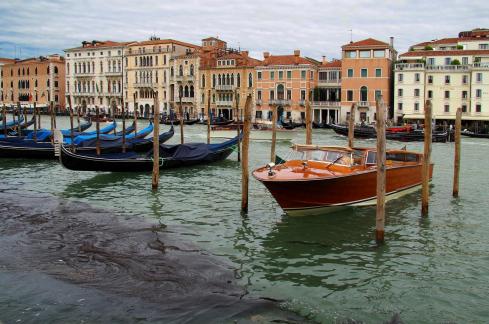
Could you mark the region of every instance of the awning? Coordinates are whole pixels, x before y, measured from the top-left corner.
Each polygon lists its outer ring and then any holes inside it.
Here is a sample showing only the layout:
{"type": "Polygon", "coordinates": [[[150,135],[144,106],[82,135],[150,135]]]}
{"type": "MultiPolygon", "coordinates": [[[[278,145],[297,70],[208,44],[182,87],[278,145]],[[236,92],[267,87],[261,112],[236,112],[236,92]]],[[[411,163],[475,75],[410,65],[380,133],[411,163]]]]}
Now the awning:
{"type": "MultiPolygon", "coordinates": [[[[489,116],[471,116],[462,114],[462,120],[486,121],[489,121],[489,116]]],[[[431,117],[435,120],[455,120],[456,116],[454,115],[434,115],[431,117]]],[[[403,114],[403,119],[419,119],[424,120],[424,114],[405,114],[404,116],[403,114]]]]}

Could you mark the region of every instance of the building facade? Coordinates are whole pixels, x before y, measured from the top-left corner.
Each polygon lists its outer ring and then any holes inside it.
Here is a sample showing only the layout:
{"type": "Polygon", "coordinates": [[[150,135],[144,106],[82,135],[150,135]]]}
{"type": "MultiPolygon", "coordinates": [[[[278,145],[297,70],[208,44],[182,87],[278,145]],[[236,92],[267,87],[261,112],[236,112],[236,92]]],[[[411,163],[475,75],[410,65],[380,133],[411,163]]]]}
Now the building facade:
{"type": "Polygon", "coordinates": [[[0,105],[3,105],[5,99],[4,96],[4,85],[3,78],[4,76],[3,65],[8,64],[14,63],[15,61],[14,59],[4,58],[0,58],[0,105]]]}
{"type": "Polygon", "coordinates": [[[244,51],[228,48],[226,42],[216,38],[211,37],[202,40],[203,44],[202,50],[200,55],[201,65],[200,92],[201,113],[207,114],[206,110],[207,98],[210,92],[211,98],[211,113],[213,118],[218,117],[223,117],[227,119],[235,119],[237,113],[239,118],[242,116],[248,94],[252,94],[252,110],[254,115],[255,107],[255,90],[256,78],[255,67],[261,62],[249,56],[248,51],[244,51]]]}
{"type": "MultiPolygon", "coordinates": [[[[181,101],[182,110],[181,111],[184,115],[185,118],[195,118],[199,117],[199,101],[201,90],[199,86],[200,80],[199,68],[200,62],[198,51],[193,51],[192,53],[173,56],[170,61],[170,109],[172,109],[175,114],[180,114],[179,106],[181,101]]],[[[166,110],[163,110],[163,112],[170,113],[166,110]]]]}
{"type": "Polygon", "coordinates": [[[318,68],[317,79],[317,87],[314,89],[312,106],[313,110],[313,121],[320,124],[338,123],[340,119],[341,105],[341,60],[333,60],[329,62],[324,58],[321,64],[318,68]]]}
{"type": "Polygon", "coordinates": [[[39,57],[13,61],[5,63],[1,68],[3,74],[2,79],[3,83],[2,92],[3,103],[9,106],[17,105],[18,102],[23,107],[28,107],[32,108],[34,103],[39,107],[46,107],[51,101],[59,108],[64,109],[65,105],[65,61],[63,57],[56,54],[45,57],[39,57]]]}
{"type": "Polygon", "coordinates": [[[81,107],[84,112],[97,106],[108,112],[113,112],[121,110],[123,90],[124,58],[124,49],[129,43],[124,42],[102,41],[94,41],[89,42],[87,41],[82,42],[82,46],[65,50],[66,62],[66,94],[72,97],[72,105],[81,107]]]}
{"type": "MultiPolygon", "coordinates": [[[[393,46],[393,37],[390,43],[387,43],[370,38],[363,40],[347,44],[342,47],[342,65],[341,69],[342,73],[341,89],[341,121],[346,121],[349,117],[352,104],[356,103],[358,108],[355,112],[354,121],[369,123],[375,121],[376,111],[376,98],[382,94],[385,103],[391,112],[392,100],[392,76],[393,64],[397,58],[397,54],[393,46]]],[[[389,117],[392,118],[392,112],[389,117]]]]}
{"type": "Polygon", "coordinates": [[[317,82],[317,70],[319,62],[305,57],[301,57],[299,50],[295,50],[293,55],[272,55],[268,52],[265,52],[263,62],[255,68],[256,72],[256,107],[255,118],[257,122],[271,120],[273,105],[277,105],[278,120],[285,121],[303,122],[305,119],[305,106],[306,100],[311,100],[313,90],[316,86],[317,82]]]}
{"type": "Polygon", "coordinates": [[[178,96],[178,84],[177,80],[179,71],[175,72],[175,64],[179,65],[177,57],[184,55],[191,54],[199,50],[199,46],[171,39],[166,39],[162,40],[154,37],[147,41],[130,43],[126,48],[124,53],[126,66],[125,81],[125,94],[128,110],[132,112],[136,108],[141,116],[148,117],[152,114],[154,106],[154,93],[157,93],[161,112],[169,114],[172,109],[176,108],[178,96]]]}
{"type": "Polygon", "coordinates": [[[426,100],[432,100],[433,118],[439,123],[453,124],[457,108],[462,108],[464,124],[472,124],[476,122],[489,122],[489,30],[475,30],[460,33],[458,38],[447,38],[413,45],[409,52],[400,55],[399,61],[395,66],[394,86],[395,90],[394,109],[396,120],[400,123],[406,121],[424,120],[424,104],[426,100]]]}

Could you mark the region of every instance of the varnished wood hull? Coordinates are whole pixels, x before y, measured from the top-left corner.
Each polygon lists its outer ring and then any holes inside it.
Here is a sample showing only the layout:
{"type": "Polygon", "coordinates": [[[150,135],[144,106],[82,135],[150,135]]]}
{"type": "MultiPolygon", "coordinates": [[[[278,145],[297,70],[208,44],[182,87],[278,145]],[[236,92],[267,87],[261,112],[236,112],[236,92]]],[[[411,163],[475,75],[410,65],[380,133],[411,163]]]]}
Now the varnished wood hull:
{"type": "MultiPolygon", "coordinates": [[[[310,179],[285,181],[261,180],[285,212],[292,215],[313,214],[325,212],[329,209],[337,209],[340,207],[370,205],[376,205],[376,170],[374,169],[349,175],[319,179],[309,180],[310,179]]],[[[422,164],[389,168],[387,169],[386,180],[386,195],[394,196],[411,191],[421,185],[422,177],[422,164]]],[[[432,164],[430,178],[434,169],[432,164]]]]}

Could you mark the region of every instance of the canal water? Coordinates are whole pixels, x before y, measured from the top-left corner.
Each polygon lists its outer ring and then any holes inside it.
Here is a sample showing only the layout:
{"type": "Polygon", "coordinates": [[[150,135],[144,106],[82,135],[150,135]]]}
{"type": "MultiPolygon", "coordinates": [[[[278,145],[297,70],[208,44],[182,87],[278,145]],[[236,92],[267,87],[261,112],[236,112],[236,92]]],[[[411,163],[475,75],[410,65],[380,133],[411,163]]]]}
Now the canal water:
{"type": "MultiPolygon", "coordinates": [[[[351,320],[379,323],[397,316],[406,323],[434,322],[487,322],[489,318],[489,224],[486,213],[489,209],[487,158],[489,154],[489,140],[462,138],[462,151],[460,199],[451,198],[454,143],[434,143],[432,157],[435,166],[432,184],[429,218],[420,217],[420,191],[386,204],[386,245],[377,248],[374,240],[375,208],[369,207],[349,210],[321,216],[305,217],[290,217],[284,214],[267,190],[254,179],[250,180],[250,207],[247,217],[240,215],[241,179],[240,166],[234,153],[226,160],[212,165],[162,171],[158,193],[151,192],[151,174],[135,174],[75,172],[64,169],[57,161],[25,161],[5,159],[0,160],[0,180],[3,188],[12,187],[22,196],[49,194],[62,200],[84,202],[95,208],[103,208],[128,217],[142,217],[165,226],[176,239],[195,244],[234,269],[238,284],[246,289],[248,296],[282,300],[282,307],[313,321],[326,323],[351,320]]],[[[24,298],[10,277],[20,274],[4,273],[0,270],[0,291],[9,303],[0,306],[4,311],[24,298]]],[[[250,170],[269,162],[270,142],[251,142],[250,170]]],[[[318,144],[345,145],[346,139],[329,130],[314,130],[313,141],[318,144]]],[[[75,321],[81,313],[88,314],[98,303],[78,307],[74,304],[61,309],[67,322],[75,321]]],[[[185,127],[186,141],[205,141],[205,126],[195,125],[185,127]]],[[[38,301],[40,308],[52,298],[57,298],[56,289],[49,293],[38,301]]],[[[277,153],[286,157],[290,144],[278,142],[277,153]]],[[[422,143],[407,143],[407,150],[422,151],[422,143]]],[[[105,308],[107,314],[125,313],[124,307],[105,308]]],[[[305,137],[304,130],[295,132],[294,142],[301,143],[305,137]]],[[[357,140],[358,146],[376,146],[373,140],[357,140]]],[[[69,127],[68,119],[61,116],[58,120],[58,127],[69,127]]],[[[401,148],[405,143],[388,142],[388,148],[401,148]]],[[[170,143],[179,143],[178,127],[170,143]]],[[[25,273],[23,287],[31,280],[25,273]]],[[[1,320],[9,322],[18,317],[12,316],[1,320]]],[[[48,287],[50,278],[46,277],[44,283],[48,287]]],[[[170,128],[163,125],[161,132],[170,128]]]]}

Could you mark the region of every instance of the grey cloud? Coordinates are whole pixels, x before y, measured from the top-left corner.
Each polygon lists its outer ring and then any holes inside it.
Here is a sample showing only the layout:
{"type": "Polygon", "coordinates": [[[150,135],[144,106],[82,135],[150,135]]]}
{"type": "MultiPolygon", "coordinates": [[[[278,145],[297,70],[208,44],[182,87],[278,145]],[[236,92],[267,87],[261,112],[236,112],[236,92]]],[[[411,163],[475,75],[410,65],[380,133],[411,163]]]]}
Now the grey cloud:
{"type": "Polygon", "coordinates": [[[154,34],[163,38],[175,38],[199,44],[202,37],[217,36],[229,42],[230,46],[248,49],[252,55],[261,57],[263,51],[281,54],[291,53],[295,49],[301,49],[303,55],[319,59],[323,54],[330,58],[340,56],[340,46],[349,41],[351,28],[354,40],[370,37],[386,40],[391,36],[396,37],[396,47],[401,53],[414,43],[436,38],[455,36],[459,31],[480,27],[489,27],[488,9],[484,1],[418,1],[361,0],[355,1],[309,0],[301,1],[253,0],[245,1],[223,0],[196,1],[188,0],[174,1],[148,0],[130,1],[126,0],[86,1],[70,0],[11,0],[0,3],[0,56],[12,56],[14,44],[23,48],[23,56],[28,55],[48,54],[54,52],[61,53],[63,49],[79,45],[82,40],[100,39],[125,40],[143,40],[154,34]]]}

